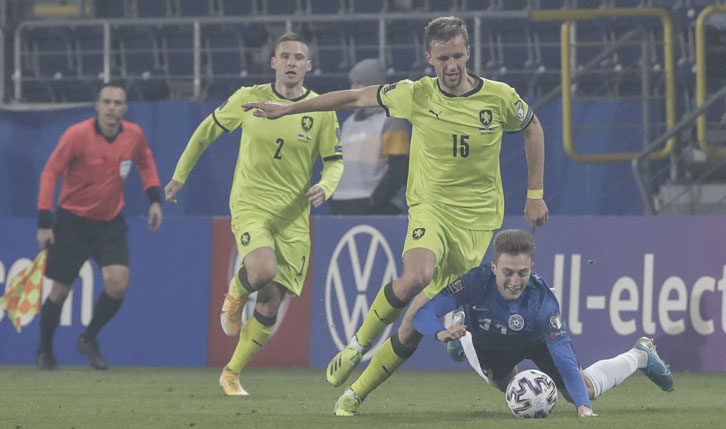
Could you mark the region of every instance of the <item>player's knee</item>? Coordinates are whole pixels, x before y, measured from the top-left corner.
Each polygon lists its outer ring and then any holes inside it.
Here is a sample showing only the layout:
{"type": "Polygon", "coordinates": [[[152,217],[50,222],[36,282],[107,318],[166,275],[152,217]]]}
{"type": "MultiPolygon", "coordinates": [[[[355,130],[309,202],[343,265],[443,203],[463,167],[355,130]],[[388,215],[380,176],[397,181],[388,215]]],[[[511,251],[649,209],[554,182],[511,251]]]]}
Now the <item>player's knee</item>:
{"type": "Polygon", "coordinates": [[[57,304],[63,304],[71,291],[71,287],[69,286],[54,282],[48,297],[51,301],[57,304]]]}
{"type": "Polygon", "coordinates": [[[277,265],[273,262],[268,262],[270,263],[258,264],[253,267],[247,267],[247,275],[249,282],[254,289],[260,289],[271,283],[274,279],[277,273],[277,265]]]}
{"type": "Polygon", "coordinates": [[[422,268],[405,273],[404,274],[401,279],[400,286],[401,295],[404,295],[403,298],[409,300],[419,293],[422,290],[430,283],[433,277],[433,268],[429,269],[428,267],[422,267],[422,268]]]}

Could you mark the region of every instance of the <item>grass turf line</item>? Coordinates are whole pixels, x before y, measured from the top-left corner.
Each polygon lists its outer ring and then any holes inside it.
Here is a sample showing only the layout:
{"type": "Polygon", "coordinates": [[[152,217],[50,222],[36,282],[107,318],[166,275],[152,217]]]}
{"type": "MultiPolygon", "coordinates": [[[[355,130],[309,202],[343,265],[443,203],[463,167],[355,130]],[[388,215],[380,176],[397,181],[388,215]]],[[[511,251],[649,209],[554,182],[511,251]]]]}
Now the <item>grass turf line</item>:
{"type": "Polygon", "coordinates": [[[345,387],[333,388],[325,382],[323,369],[273,369],[251,368],[244,371],[242,382],[251,397],[225,397],[217,385],[219,369],[199,368],[159,368],[113,367],[108,371],[96,371],[88,367],[68,366],[53,372],[40,371],[31,366],[0,366],[0,428],[100,428],[131,427],[140,428],[295,427],[443,427],[451,428],[484,427],[518,427],[535,424],[537,428],[592,427],[613,428],[720,427],[726,419],[726,374],[675,373],[675,392],[666,394],[638,373],[593,403],[593,408],[600,416],[593,419],[578,419],[572,405],[561,399],[552,415],[545,420],[527,421],[515,419],[506,406],[503,393],[487,385],[471,371],[423,371],[401,370],[366,400],[355,418],[341,418],[332,416],[333,405],[345,387]]]}

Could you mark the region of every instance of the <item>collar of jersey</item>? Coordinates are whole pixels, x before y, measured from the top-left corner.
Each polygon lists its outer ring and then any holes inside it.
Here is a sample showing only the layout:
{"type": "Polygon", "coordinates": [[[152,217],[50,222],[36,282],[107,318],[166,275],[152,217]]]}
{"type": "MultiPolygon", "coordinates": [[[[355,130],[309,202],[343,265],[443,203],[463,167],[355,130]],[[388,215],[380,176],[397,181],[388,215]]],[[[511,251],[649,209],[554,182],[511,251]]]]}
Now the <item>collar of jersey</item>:
{"type": "Polygon", "coordinates": [[[122,123],[119,123],[119,128],[116,134],[110,137],[103,134],[103,133],[98,122],[98,118],[94,118],[94,128],[96,133],[100,135],[109,143],[113,143],[117,137],[122,131],[123,133],[123,127],[122,123]]]}
{"type": "Polygon", "coordinates": [[[283,100],[294,102],[301,100],[308,96],[311,91],[311,90],[304,87],[302,88],[303,90],[303,94],[299,97],[293,99],[289,99],[285,97],[281,94],[277,92],[273,83],[270,84],[272,90],[276,97],[277,97],[283,100]]]}
{"type": "Polygon", "coordinates": [[[458,96],[447,92],[442,89],[439,84],[438,78],[436,79],[436,83],[437,87],[442,94],[447,97],[452,98],[461,98],[470,96],[480,91],[483,86],[484,80],[480,77],[471,73],[467,73],[468,75],[473,77],[478,80],[478,84],[473,89],[466,93],[458,96]]]}

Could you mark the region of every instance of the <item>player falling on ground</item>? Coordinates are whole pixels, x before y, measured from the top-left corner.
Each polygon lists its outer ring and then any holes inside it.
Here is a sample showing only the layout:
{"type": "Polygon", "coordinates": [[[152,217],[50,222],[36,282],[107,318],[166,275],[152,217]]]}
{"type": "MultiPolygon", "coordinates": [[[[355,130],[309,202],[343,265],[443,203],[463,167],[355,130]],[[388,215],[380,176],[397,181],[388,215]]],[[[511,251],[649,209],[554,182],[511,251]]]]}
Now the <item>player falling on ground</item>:
{"type": "Polygon", "coordinates": [[[335,406],[335,415],[353,416],[364,398],[382,383],[415,352],[422,336],[411,327],[414,312],[464,272],[479,265],[491,240],[492,231],[501,227],[504,209],[499,157],[503,133],[524,131],[525,151],[527,159],[528,187],[525,214],[533,229],[547,222],[548,210],[543,198],[544,136],[538,119],[514,89],[505,84],[467,73],[466,64],[471,54],[465,22],[455,17],[440,17],[431,21],[425,29],[426,59],[435,68],[436,78],[424,77],[415,82],[403,80],[393,84],[332,92],[308,101],[293,104],[247,103],[245,109],[259,109],[254,115],[271,118],[302,112],[380,106],[391,116],[410,120],[413,126],[407,188],[409,215],[408,229],[403,254],[403,275],[380,290],[360,328],[347,346],[333,358],[327,369],[327,380],[336,387],[343,384],[378,335],[399,317],[410,303],[400,328],[374,355],[366,370],[338,400],[335,406]]]}
{"type": "Polygon", "coordinates": [[[317,95],[303,86],[303,79],[311,67],[308,45],[295,33],[287,33],[279,39],[270,64],[275,71],[275,83],[240,88],[198,126],[180,158],[172,179],[165,189],[167,201],[173,202],[203,151],[224,132],[232,132],[240,126],[243,130],[230,198],[231,226],[243,264],[231,282],[222,308],[221,322],[224,332],[230,336],[241,335],[232,357],[223,370],[219,380],[220,386],[227,395],[248,395],[239,382],[239,373],[266,342],[275,326],[278,309],[286,294],[300,296],[308,268],[310,247],[309,230],[310,203],[318,207],[334,192],[343,170],[342,150],[337,137],[339,125],[335,113],[313,113],[306,115],[296,115],[274,122],[245,113],[242,108],[242,103],[273,99],[283,104],[313,98],[317,95]],[[254,292],[258,292],[254,315],[241,327],[242,310],[247,297],[254,292]],[[313,166],[319,156],[325,161],[321,180],[311,188],[310,183],[313,166]]]}
{"type": "Polygon", "coordinates": [[[613,358],[599,361],[581,371],[573,350],[569,336],[561,316],[558,302],[543,279],[532,272],[535,244],[531,234],[520,230],[503,230],[494,237],[494,257],[490,267],[484,265],[474,268],[451,284],[415,313],[412,324],[418,332],[444,342],[462,341],[465,345],[466,356],[480,375],[492,385],[504,391],[510,381],[517,373],[517,363],[529,358],[553,379],[558,389],[569,401],[574,403],[579,416],[594,416],[589,399],[595,399],[633,374],[639,369],[664,391],[672,391],[674,382],[669,366],[658,356],[653,340],[643,337],[638,339],[632,349],[613,358]],[[466,324],[454,323],[446,330],[437,318],[461,306],[464,308],[466,324]],[[472,339],[462,339],[469,331],[472,339]]]}

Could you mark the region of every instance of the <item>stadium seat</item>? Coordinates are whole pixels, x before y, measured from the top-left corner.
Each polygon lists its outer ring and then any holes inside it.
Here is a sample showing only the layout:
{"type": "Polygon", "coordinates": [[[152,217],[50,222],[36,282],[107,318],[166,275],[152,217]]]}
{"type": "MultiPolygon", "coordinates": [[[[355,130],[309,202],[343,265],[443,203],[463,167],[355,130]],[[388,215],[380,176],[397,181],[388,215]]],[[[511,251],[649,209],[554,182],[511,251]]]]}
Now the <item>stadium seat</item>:
{"type": "Polygon", "coordinates": [[[253,0],[224,0],[222,4],[222,14],[225,16],[248,16],[252,14],[253,10],[253,0]]]}
{"type": "Polygon", "coordinates": [[[125,26],[117,28],[113,33],[113,39],[119,53],[121,74],[122,78],[133,77],[140,77],[147,74],[155,76],[167,74],[160,60],[159,51],[159,43],[156,35],[144,27],[135,27],[125,26]]]}
{"type": "Polygon", "coordinates": [[[452,8],[452,2],[449,0],[426,0],[426,6],[429,11],[450,11],[452,8]]]}
{"type": "Polygon", "coordinates": [[[352,65],[346,62],[346,47],[344,44],[344,38],[342,29],[337,25],[317,25],[313,32],[313,47],[314,52],[313,59],[313,69],[319,69],[323,72],[337,72],[343,69],[346,69],[352,65]]]}
{"type": "Polygon", "coordinates": [[[92,78],[96,78],[103,73],[104,68],[103,35],[102,27],[98,27],[78,26],[72,33],[73,50],[79,59],[78,70],[78,76],[92,78]]]}
{"type": "Polygon", "coordinates": [[[167,67],[168,74],[170,78],[192,78],[194,70],[194,44],[192,31],[190,26],[178,26],[165,29],[161,41],[162,55],[165,60],[167,67]]]}
{"type": "Polygon", "coordinates": [[[353,1],[353,12],[358,13],[380,13],[383,9],[384,4],[383,0],[367,0],[363,1],[353,1]]]}
{"type": "Polygon", "coordinates": [[[96,0],[94,3],[94,13],[97,18],[125,18],[123,1],[110,1],[96,0]]]}
{"type": "Polygon", "coordinates": [[[309,0],[310,10],[311,14],[334,14],[341,13],[342,6],[339,0],[309,0]]]}
{"type": "Polygon", "coordinates": [[[180,4],[180,11],[182,16],[200,17],[209,16],[211,11],[210,8],[210,4],[209,0],[182,0],[180,4]]]}
{"type": "Polygon", "coordinates": [[[205,51],[203,56],[207,67],[206,71],[209,76],[239,76],[242,71],[247,69],[244,41],[235,27],[226,25],[222,26],[215,25],[211,25],[203,28],[202,38],[205,51]]]}
{"type": "Polygon", "coordinates": [[[267,9],[267,13],[273,15],[293,15],[298,12],[296,2],[289,0],[267,0],[266,5],[267,9]]]}
{"type": "Polygon", "coordinates": [[[370,22],[352,23],[346,23],[345,28],[345,32],[352,49],[352,56],[351,60],[353,64],[365,58],[378,58],[379,56],[378,25],[370,22]]]}
{"type": "Polygon", "coordinates": [[[30,33],[25,34],[26,39],[37,57],[38,70],[38,75],[48,77],[61,76],[65,77],[74,75],[77,71],[77,58],[73,55],[70,31],[64,28],[36,28],[30,33]]]}
{"type": "Polygon", "coordinates": [[[422,71],[425,66],[425,61],[423,57],[424,50],[420,27],[416,22],[389,22],[387,29],[387,38],[386,42],[387,56],[387,63],[397,72],[401,72],[422,71]]]}
{"type": "Polygon", "coordinates": [[[136,0],[136,6],[138,14],[138,17],[144,18],[157,17],[163,17],[170,16],[170,12],[167,8],[167,2],[158,0],[136,0]]]}

